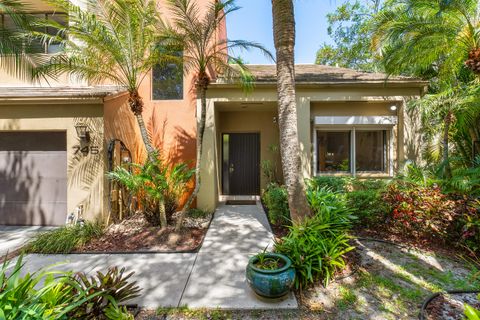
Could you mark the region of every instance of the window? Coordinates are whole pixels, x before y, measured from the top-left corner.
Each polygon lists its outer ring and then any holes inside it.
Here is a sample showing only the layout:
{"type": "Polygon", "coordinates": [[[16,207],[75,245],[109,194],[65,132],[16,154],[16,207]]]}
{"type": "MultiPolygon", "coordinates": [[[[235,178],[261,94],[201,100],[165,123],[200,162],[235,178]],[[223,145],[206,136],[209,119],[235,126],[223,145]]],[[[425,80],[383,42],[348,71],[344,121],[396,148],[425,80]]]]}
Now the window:
{"type": "MultiPolygon", "coordinates": [[[[164,64],[159,64],[154,67],[152,71],[152,100],[183,100],[183,65],[174,63],[166,63],[164,64]]],[[[178,56],[182,57],[182,52],[178,52],[178,56]]]]}
{"type": "Polygon", "coordinates": [[[388,169],[387,163],[389,147],[387,130],[366,130],[355,128],[351,130],[316,130],[316,169],[317,173],[337,173],[376,172],[386,173],[388,169]]]}
{"type": "Polygon", "coordinates": [[[365,171],[369,172],[380,171],[384,172],[386,169],[386,130],[378,131],[363,131],[355,130],[355,143],[356,171],[365,171]]]}
{"type": "MultiPolygon", "coordinates": [[[[25,53],[56,53],[62,50],[59,42],[53,42],[45,44],[39,39],[26,39],[23,45],[23,49],[25,53]]],[[[54,21],[59,24],[63,26],[67,25],[68,17],[66,14],[60,13],[41,13],[32,15],[33,18],[41,21],[45,20],[49,20],[54,21]]],[[[2,14],[4,15],[0,15],[0,22],[3,30],[7,30],[11,32],[19,31],[19,29],[14,22],[12,18],[8,15],[2,14]]],[[[58,31],[56,28],[46,27],[45,28],[41,27],[36,30],[40,32],[45,33],[52,35],[56,35],[58,31]]],[[[0,35],[0,42],[2,37],[6,35],[0,35]]]]}
{"type": "Polygon", "coordinates": [[[348,131],[335,132],[317,131],[318,155],[318,171],[323,172],[350,172],[350,132],[348,131]]]}

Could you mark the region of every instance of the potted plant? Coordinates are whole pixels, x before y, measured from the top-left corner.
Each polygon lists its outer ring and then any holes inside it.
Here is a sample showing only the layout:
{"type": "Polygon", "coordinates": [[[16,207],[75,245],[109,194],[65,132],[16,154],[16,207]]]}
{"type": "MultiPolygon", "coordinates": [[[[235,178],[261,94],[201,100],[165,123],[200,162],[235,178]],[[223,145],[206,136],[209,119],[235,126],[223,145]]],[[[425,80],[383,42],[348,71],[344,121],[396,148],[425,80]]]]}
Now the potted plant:
{"type": "Polygon", "coordinates": [[[254,292],[263,297],[270,298],[278,298],[283,296],[288,293],[294,284],[295,276],[295,271],[289,258],[281,254],[268,252],[264,251],[256,255],[250,259],[246,269],[246,275],[247,281],[254,292]]]}

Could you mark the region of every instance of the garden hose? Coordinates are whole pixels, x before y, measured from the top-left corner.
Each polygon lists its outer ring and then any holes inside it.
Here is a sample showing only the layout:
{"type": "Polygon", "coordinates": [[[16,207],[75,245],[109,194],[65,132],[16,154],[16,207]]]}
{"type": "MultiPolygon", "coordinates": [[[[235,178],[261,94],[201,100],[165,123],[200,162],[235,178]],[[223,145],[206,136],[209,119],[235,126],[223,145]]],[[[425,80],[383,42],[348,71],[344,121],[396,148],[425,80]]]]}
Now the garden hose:
{"type": "Polygon", "coordinates": [[[447,294],[480,294],[480,290],[447,290],[449,291],[439,292],[435,293],[429,296],[423,303],[420,310],[419,316],[419,320],[425,320],[427,319],[425,314],[427,306],[436,298],[442,295],[447,294]]]}

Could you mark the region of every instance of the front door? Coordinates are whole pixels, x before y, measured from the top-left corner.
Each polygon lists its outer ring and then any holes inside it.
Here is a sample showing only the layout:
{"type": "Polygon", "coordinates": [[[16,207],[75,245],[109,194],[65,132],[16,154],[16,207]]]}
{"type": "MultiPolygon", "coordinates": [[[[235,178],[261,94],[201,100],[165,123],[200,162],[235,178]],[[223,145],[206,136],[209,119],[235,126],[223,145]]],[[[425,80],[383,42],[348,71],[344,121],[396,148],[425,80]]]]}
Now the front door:
{"type": "Polygon", "coordinates": [[[226,133],[222,135],[223,147],[223,162],[222,169],[223,175],[222,179],[223,195],[260,195],[260,133],[226,133]]]}

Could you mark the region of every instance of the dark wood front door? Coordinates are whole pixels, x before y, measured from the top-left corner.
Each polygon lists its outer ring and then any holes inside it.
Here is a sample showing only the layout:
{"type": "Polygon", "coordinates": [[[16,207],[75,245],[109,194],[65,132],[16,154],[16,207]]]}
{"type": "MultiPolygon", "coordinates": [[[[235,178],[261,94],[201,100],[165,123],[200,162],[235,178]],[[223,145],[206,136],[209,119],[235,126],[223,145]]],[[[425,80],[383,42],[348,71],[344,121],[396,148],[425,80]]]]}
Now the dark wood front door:
{"type": "Polygon", "coordinates": [[[260,137],[259,133],[226,133],[222,135],[223,149],[223,163],[222,167],[223,177],[222,181],[223,189],[223,194],[228,195],[260,195],[260,137]]]}

